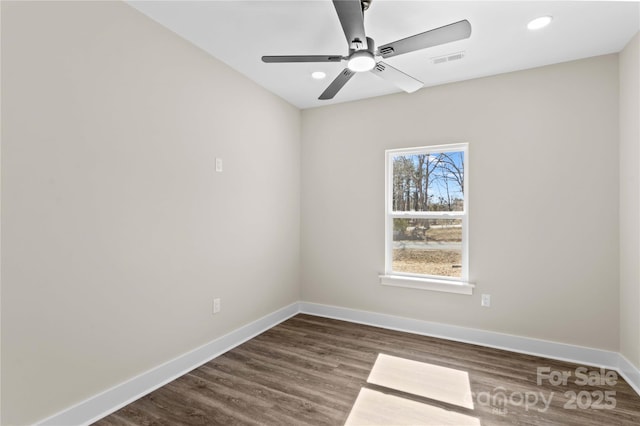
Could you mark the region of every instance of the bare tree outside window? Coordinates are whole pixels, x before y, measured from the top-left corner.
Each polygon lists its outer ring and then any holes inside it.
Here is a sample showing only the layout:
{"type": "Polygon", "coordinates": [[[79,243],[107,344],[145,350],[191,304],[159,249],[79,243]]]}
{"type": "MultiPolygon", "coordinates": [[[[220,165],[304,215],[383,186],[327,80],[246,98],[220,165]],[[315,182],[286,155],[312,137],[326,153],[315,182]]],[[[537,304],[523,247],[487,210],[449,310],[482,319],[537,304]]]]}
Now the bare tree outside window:
{"type": "Polygon", "coordinates": [[[463,220],[455,213],[464,212],[464,160],[464,151],[447,151],[445,152],[432,152],[401,154],[392,157],[392,210],[395,214],[393,219],[392,271],[412,274],[461,278],[462,274],[462,254],[463,220]]]}

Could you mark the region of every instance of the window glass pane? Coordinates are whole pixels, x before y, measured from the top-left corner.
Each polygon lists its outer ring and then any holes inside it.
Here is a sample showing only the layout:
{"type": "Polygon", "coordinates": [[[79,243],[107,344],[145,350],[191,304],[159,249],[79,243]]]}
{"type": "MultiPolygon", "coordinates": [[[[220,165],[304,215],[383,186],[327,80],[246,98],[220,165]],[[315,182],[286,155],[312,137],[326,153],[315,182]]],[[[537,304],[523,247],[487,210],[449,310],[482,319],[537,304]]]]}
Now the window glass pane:
{"type": "Polygon", "coordinates": [[[392,271],[397,272],[453,277],[462,277],[462,219],[417,219],[395,218],[393,222],[393,246],[392,271]]]}
{"type": "Polygon", "coordinates": [[[392,160],[393,176],[392,188],[393,194],[392,207],[393,211],[463,211],[464,189],[464,151],[459,151],[450,152],[401,155],[394,156],[392,160]]]}

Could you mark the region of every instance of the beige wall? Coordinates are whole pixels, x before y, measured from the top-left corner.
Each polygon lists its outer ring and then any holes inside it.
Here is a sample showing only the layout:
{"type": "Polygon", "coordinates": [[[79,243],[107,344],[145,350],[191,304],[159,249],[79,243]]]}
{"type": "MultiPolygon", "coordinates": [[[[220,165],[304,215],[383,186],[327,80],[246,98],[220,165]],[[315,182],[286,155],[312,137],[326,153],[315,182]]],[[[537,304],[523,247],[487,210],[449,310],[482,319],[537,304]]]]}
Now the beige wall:
{"type": "Polygon", "coordinates": [[[618,80],[617,55],[610,55],[421,90],[411,95],[401,94],[303,111],[302,184],[302,300],[610,350],[618,351],[618,80]],[[380,286],[377,275],[384,271],[384,149],[457,142],[469,142],[470,226],[470,278],[477,286],[473,296],[380,286]],[[492,294],[492,308],[480,307],[480,293],[492,294]]]}
{"type": "Polygon", "coordinates": [[[43,418],[297,300],[323,303],[623,352],[640,367],[640,274],[637,263],[639,250],[638,35],[619,57],[611,55],[379,98],[301,112],[122,3],[2,3],[2,128],[1,191],[2,424],[25,424],[43,418]],[[470,278],[478,284],[473,297],[380,286],[377,276],[384,268],[384,149],[468,141],[470,145],[470,278]],[[222,297],[222,313],[211,316],[212,298],[222,297]],[[480,308],[480,293],[492,294],[492,308],[480,308]],[[214,173],[214,157],[224,158],[224,173],[214,173]]]}
{"type": "Polygon", "coordinates": [[[638,33],[620,54],[620,233],[620,352],[639,369],[640,367],[640,200],[640,73],[640,33],[638,33]]]}
{"type": "Polygon", "coordinates": [[[2,3],[2,425],[25,424],[43,418],[299,299],[299,197],[300,111],[250,81],[125,4],[112,2],[2,3]],[[222,313],[212,316],[212,298],[222,297],[222,313]],[[214,173],[214,156],[224,159],[224,173],[214,173]]]}
{"type": "MultiPolygon", "coordinates": [[[[1,322],[2,290],[2,280],[1,243],[0,246],[0,424],[2,420],[2,349],[1,328],[2,320],[1,322]]],[[[2,163],[1,159],[2,131],[1,133],[2,123],[1,116],[2,92],[1,83],[0,86],[0,243],[1,241],[1,215],[2,209],[1,204],[1,177],[2,163]]],[[[1,42],[2,44],[1,30],[0,32],[0,65],[1,63],[1,42]]],[[[2,16],[2,7],[0,7],[0,26],[1,28],[2,16]]],[[[2,75],[1,66],[0,67],[0,83],[2,79],[2,75]]]]}

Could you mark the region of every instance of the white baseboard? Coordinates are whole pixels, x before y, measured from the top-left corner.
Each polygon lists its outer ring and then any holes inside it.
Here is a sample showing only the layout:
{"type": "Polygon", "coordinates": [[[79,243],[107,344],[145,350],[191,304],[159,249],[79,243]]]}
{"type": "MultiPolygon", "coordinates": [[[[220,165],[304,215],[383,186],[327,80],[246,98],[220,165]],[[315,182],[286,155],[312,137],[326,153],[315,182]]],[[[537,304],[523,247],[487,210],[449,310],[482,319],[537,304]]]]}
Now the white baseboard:
{"type": "Polygon", "coordinates": [[[625,357],[621,354],[619,354],[619,364],[617,370],[620,374],[635,391],[640,396],[640,370],[634,365],[625,357]]]}
{"type": "Polygon", "coordinates": [[[119,409],[265,331],[297,314],[302,313],[445,339],[571,362],[598,367],[603,367],[616,370],[640,396],[640,370],[619,353],[615,352],[505,334],[389,315],[340,307],[298,301],[223,336],[213,341],[126,381],[41,421],[36,424],[43,426],[58,425],[88,425],[119,409]]]}
{"type": "Polygon", "coordinates": [[[42,426],[57,425],[88,425],[114,412],[130,403],[224,353],[233,348],[299,313],[299,303],[293,303],[229,333],[204,345],[124,382],[37,423],[42,426]]]}
{"type": "Polygon", "coordinates": [[[305,302],[300,302],[300,309],[301,313],[342,320],[384,328],[478,345],[576,363],[589,366],[602,367],[618,371],[640,396],[640,370],[633,365],[620,354],[615,352],[524,337],[419,320],[372,312],[305,302]]]}

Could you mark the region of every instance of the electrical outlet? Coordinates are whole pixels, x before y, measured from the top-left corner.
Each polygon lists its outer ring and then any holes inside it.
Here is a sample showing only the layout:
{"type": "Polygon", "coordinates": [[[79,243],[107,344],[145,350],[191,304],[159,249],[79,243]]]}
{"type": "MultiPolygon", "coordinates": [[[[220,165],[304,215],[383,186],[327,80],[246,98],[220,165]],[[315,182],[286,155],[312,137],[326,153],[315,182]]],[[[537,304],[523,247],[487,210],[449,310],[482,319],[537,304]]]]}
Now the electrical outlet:
{"type": "Polygon", "coordinates": [[[481,297],[481,306],[486,307],[490,307],[491,303],[491,296],[488,294],[482,294],[481,297]]]}
{"type": "Polygon", "coordinates": [[[213,314],[216,314],[220,312],[221,308],[221,299],[219,298],[215,298],[213,301],[213,314]]]}
{"type": "Polygon", "coordinates": [[[215,171],[218,172],[222,172],[223,170],[223,162],[222,158],[215,158],[215,171]]]}

